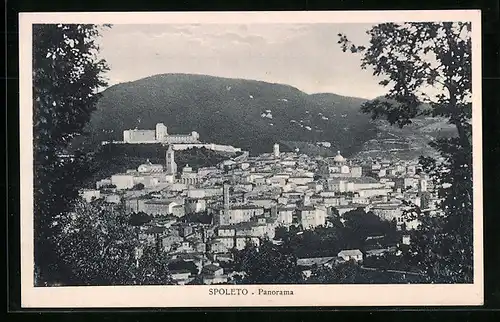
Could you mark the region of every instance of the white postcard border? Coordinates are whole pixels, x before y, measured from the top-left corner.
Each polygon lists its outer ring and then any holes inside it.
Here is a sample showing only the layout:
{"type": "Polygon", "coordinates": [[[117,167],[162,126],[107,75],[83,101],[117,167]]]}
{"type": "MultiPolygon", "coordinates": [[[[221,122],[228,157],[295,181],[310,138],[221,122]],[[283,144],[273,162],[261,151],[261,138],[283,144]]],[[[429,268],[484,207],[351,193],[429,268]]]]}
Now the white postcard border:
{"type": "Polygon", "coordinates": [[[389,11],[253,12],[184,12],[168,13],[160,12],[68,13],[20,13],[19,18],[20,113],[21,257],[21,302],[23,308],[161,307],[227,307],[274,306],[278,307],[295,306],[421,306],[482,305],[484,300],[483,260],[482,154],[481,43],[481,16],[479,10],[448,10],[444,11],[389,11]],[[378,23],[412,21],[472,21],[473,137],[474,231],[474,284],[436,285],[304,285],[166,286],[33,287],[34,266],[33,245],[33,155],[32,92],[32,24],[45,23],[176,24],[184,23],[209,24],[275,23],[378,23]],[[209,290],[215,288],[246,288],[249,295],[209,295],[209,290]],[[258,295],[260,289],[293,291],[293,295],[274,296],[258,295]]]}

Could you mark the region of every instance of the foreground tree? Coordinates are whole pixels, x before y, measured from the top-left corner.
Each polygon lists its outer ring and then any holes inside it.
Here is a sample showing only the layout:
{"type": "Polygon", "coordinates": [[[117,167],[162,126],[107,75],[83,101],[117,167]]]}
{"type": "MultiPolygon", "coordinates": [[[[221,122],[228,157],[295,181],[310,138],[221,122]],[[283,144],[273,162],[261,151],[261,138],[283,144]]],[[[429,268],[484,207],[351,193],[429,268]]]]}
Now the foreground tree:
{"type": "Polygon", "coordinates": [[[173,284],[168,266],[168,259],[165,253],[156,249],[155,247],[148,246],[143,249],[142,255],[138,261],[135,269],[134,270],[134,284],[147,285],[174,285],[173,284]]]}
{"type": "Polygon", "coordinates": [[[47,285],[59,280],[64,272],[64,266],[55,252],[52,236],[58,233],[57,225],[53,225],[54,216],[59,216],[70,209],[72,200],[77,197],[79,182],[82,182],[86,174],[85,162],[82,155],[77,154],[73,160],[62,162],[59,157],[65,150],[72,139],[82,133],[99,98],[98,89],[106,85],[101,75],[108,69],[105,62],[97,57],[99,48],[95,41],[100,31],[99,26],[75,24],[68,25],[38,24],[33,26],[33,89],[34,185],[35,281],[35,285],[47,285]]]}
{"type": "Polygon", "coordinates": [[[63,285],[110,285],[133,284],[135,280],[134,276],[138,275],[136,271],[136,240],[133,228],[127,224],[126,219],[120,211],[114,209],[115,205],[110,205],[100,200],[90,203],[78,200],[72,203],[73,211],[59,215],[53,223],[53,226],[59,228],[59,233],[50,237],[52,243],[56,248],[58,257],[67,269],[67,275],[59,280],[63,285]]]}
{"type": "Polygon", "coordinates": [[[99,200],[89,203],[79,200],[72,202],[73,207],[72,211],[58,216],[52,225],[59,227],[59,233],[51,237],[53,243],[57,250],[57,255],[66,268],[66,276],[60,276],[59,283],[65,285],[168,285],[172,283],[166,254],[155,246],[141,245],[136,236],[136,227],[132,226],[124,215],[119,206],[99,200]]]}
{"type": "Polygon", "coordinates": [[[240,251],[235,251],[235,264],[236,270],[245,272],[245,276],[241,282],[243,284],[295,284],[301,282],[301,277],[297,269],[295,256],[292,255],[290,251],[274,245],[269,241],[264,240],[258,248],[250,243],[247,244],[246,248],[240,251]]]}
{"type": "Polygon", "coordinates": [[[371,67],[375,76],[382,77],[381,85],[388,87],[388,92],[383,99],[376,99],[361,106],[363,111],[371,114],[373,119],[384,117],[392,124],[396,124],[401,127],[412,123],[412,119],[424,116],[444,117],[456,128],[457,137],[437,139],[429,144],[441,153],[441,159],[421,158],[423,169],[431,175],[441,200],[438,205],[442,209],[443,216],[436,219],[422,217],[421,231],[414,236],[414,251],[410,253],[419,257],[419,263],[428,273],[430,282],[451,283],[472,283],[473,256],[472,251],[472,148],[471,139],[472,131],[471,120],[472,116],[471,39],[471,23],[462,22],[426,23],[386,23],[377,25],[367,32],[371,38],[369,47],[357,46],[349,41],[346,35],[339,34],[339,42],[344,50],[362,54],[361,68],[371,67]]]}
{"type": "Polygon", "coordinates": [[[311,271],[311,276],[305,281],[309,284],[351,284],[356,283],[357,278],[361,275],[361,271],[358,265],[354,263],[350,262],[346,262],[334,266],[330,268],[325,266],[313,267],[311,271]]]}
{"type": "Polygon", "coordinates": [[[344,227],[345,225],[344,233],[351,242],[347,246],[351,248],[362,248],[367,237],[370,236],[386,236],[396,232],[396,228],[395,224],[389,221],[383,220],[372,212],[366,212],[362,209],[355,209],[344,214],[343,217],[345,218],[344,227]]]}

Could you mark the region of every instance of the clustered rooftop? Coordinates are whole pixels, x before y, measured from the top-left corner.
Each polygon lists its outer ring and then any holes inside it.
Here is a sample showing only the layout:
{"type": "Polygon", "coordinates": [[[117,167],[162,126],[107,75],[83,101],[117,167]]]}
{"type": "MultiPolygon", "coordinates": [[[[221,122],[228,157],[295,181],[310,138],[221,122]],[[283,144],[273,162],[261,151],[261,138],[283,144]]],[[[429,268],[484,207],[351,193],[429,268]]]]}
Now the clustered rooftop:
{"type": "MultiPolygon", "coordinates": [[[[403,225],[408,229],[416,229],[419,221],[403,219],[403,212],[408,209],[408,203],[403,201],[410,201],[422,209],[431,208],[433,188],[414,162],[374,160],[349,160],[343,157],[339,151],[333,158],[309,156],[295,152],[281,152],[279,144],[274,145],[271,153],[251,157],[246,153],[212,167],[192,167],[187,165],[178,171],[175,156],[174,143],[165,150],[165,164],[153,164],[149,161],[123,173],[113,175],[97,182],[97,189],[83,191],[81,195],[89,201],[93,198],[105,198],[108,202],[124,205],[127,213],[143,212],[156,217],[151,224],[142,227],[140,238],[142,243],[160,245],[163,251],[174,259],[189,257],[198,264],[206,284],[225,282],[232,277],[218,266],[218,262],[231,259],[231,248],[242,249],[250,242],[258,247],[265,237],[277,243],[275,232],[277,227],[295,227],[302,230],[331,225],[330,217],[341,216],[359,208],[372,212],[383,220],[396,221],[399,228],[403,225]],[[196,214],[209,221],[202,223],[180,223],[179,218],[196,214]]],[[[358,250],[343,250],[335,260],[362,260],[363,254],[358,250]]],[[[187,283],[193,277],[185,272],[178,272],[178,283],[187,283]]],[[[166,135],[166,129],[159,128],[166,135]]]]}

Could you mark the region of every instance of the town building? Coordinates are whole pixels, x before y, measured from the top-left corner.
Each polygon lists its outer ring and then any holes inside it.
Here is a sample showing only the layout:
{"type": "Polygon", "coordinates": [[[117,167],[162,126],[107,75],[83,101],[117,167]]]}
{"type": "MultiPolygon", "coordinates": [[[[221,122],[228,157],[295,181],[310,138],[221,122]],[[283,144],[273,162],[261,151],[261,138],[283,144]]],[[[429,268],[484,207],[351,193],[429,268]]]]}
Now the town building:
{"type": "Polygon", "coordinates": [[[123,174],[116,174],[111,176],[111,184],[115,186],[118,190],[130,189],[135,186],[134,179],[134,175],[130,174],[125,174],[121,173],[123,174]]]}
{"type": "Polygon", "coordinates": [[[350,250],[343,250],[338,253],[338,257],[345,261],[351,261],[351,260],[357,263],[359,263],[363,261],[363,253],[358,249],[354,249],[350,250]]]}
{"type": "Polygon", "coordinates": [[[297,209],[298,220],[303,229],[311,229],[320,226],[325,226],[326,222],[326,208],[322,207],[308,206],[304,206],[297,209]]]}
{"type": "MultiPolygon", "coordinates": [[[[314,157],[294,152],[281,152],[278,143],[268,153],[252,156],[247,153],[231,157],[215,165],[199,168],[187,165],[178,170],[175,159],[177,151],[189,147],[205,145],[201,142],[179,142],[168,134],[166,128],[160,125],[154,130],[154,139],[151,133],[133,134],[148,140],[162,141],[166,148],[164,164],[153,164],[148,160],[134,169],[115,174],[96,183],[97,190],[81,191],[83,197],[90,202],[94,198],[101,198],[123,206],[126,214],[143,212],[153,217],[150,222],[138,228],[140,245],[154,245],[174,260],[195,264],[196,269],[191,271],[181,270],[182,266],[172,268],[173,278],[176,284],[196,283],[211,284],[230,283],[235,273],[221,263],[234,261],[234,250],[242,250],[248,245],[255,245],[259,249],[261,243],[268,238],[276,246],[287,242],[286,238],[277,238],[275,230],[279,227],[301,236],[307,230],[322,227],[333,229],[350,221],[349,215],[371,212],[384,221],[396,221],[396,226],[404,236],[400,239],[382,239],[363,241],[363,247],[350,245],[344,247],[361,248],[341,250],[336,256],[301,258],[296,262],[305,277],[312,274],[313,266],[333,266],[346,261],[362,262],[364,257],[374,257],[395,253],[398,247],[410,243],[408,230],[419,229],[419,220],[407,220],[408,203],[422,209],[422,215],[434,214],[433,205],[438,201],[436,192],[426,176],[410,162],[378,159],[347,159],[338,152],[334,157],[314,157]]],[[[211,149],[218,149],[214,143],[211,149]]]]}
{"type": "Polygon", "coordinates": [[[225,283],[228,281],[228,277],[224,272],[223,268],[218,265],[213,264],[209,264],[209,265],[204,266],[202,270],[202,274],[203,284],[207,285],[214,284],[218,284],[225,283]]]}
{"type": "Polygon", "coordinates": [[[182,172],[179,179],[179,182],[188,185],[194,185],[198,183],[199,182],[199,178],[197,172],[193,171],[192,167],[188,165],[186,165],[182,170],[182,172]]]}

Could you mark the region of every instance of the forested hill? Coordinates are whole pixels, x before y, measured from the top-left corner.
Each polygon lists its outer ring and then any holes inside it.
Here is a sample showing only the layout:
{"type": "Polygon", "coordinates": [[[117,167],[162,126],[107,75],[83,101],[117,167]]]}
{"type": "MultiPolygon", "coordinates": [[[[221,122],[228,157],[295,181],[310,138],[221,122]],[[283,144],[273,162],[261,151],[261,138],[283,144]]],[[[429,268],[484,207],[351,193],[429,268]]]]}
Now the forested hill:
{"type": "Polygon", "coordinates": [[[268,152],[276,142],[293,147],[297,145],[326,141],[332,144],[331,151],[341,150],[347,155],[357,152],[364,142],[375,134],[376,128],[370,121],[369,116],[359,113],[359,106],[365,100],[356,98],[348,98],[331,94],[319,94],[309,95],[291,86],[250,80],[232,79],[200,75],[176,74],[163,74],[113,86],[105,90],[88,128],[94,142],[105,140],[121,140],[124,129],[136,128],[143,129],[153,129],[156,123],[162,122],[167,126],[170,133],[187,133],[198,131],[203,141],[234,145],[254,153],[268,152]]]}
{"type": "MultiPolygon", "coordinates": [[[[145,129],[154,129],[156,123],[163,122],[168,128],[169,133],[189,133],[193,131],[199,132],[202,141],[234,145],[255,154],[271,151],[273,143],[280,143],[283,150],[289,150],[299,147],[302,152],[315,154],[334,155],[339,149],[344,156],[361,155],[377,156],[384,153],[386,148],[392,149],[392,156],[413,157],[419,154],[429,154],[427,143],[431,137],[428,132],[420,134],[418,126],[408,130],[415,140],[406,140],[407,132],[401,135],[395,127],[388,127],[384,124],[371,121],[370,116],[362,113],[359,107],[367,100],[360,98],[346,97],[330,93],[307,94],[291,86],[251,80],[232,79],[202,75],[182,74],[161,74],[130,82],[115,85],[105,90],[102,97],[87,129],[90,136],[89,142],[98,143],[104,140],[121,140],[123,130],[132,128],[145,129]],[[331,147],[318,146],[317,142],[331,142],[331,147]]],[[[430,120],[425,123],[432,127],[434,120],[430,120]]]]}

